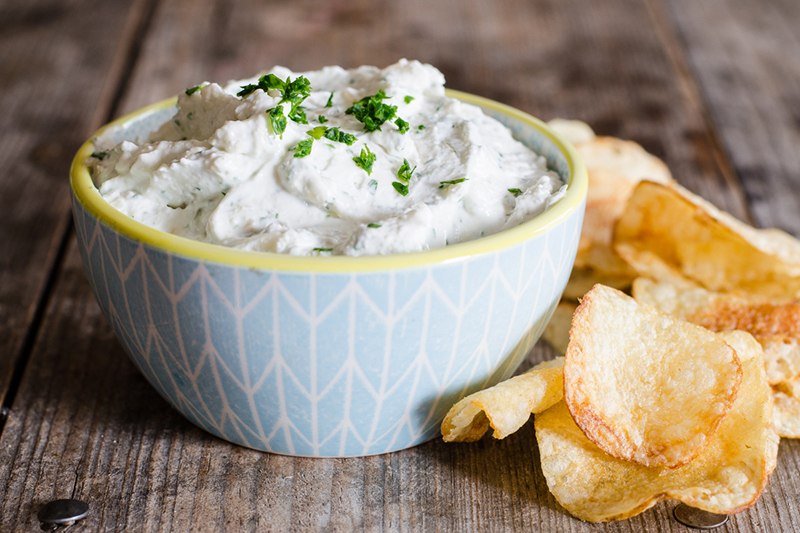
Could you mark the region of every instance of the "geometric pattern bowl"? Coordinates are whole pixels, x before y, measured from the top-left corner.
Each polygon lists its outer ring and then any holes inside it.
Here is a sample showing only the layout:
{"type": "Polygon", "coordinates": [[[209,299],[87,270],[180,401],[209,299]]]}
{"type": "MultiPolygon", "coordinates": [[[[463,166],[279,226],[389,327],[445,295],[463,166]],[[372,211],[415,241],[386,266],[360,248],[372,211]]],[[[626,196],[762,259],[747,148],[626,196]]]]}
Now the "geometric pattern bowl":
{"type": "MultiPolygon", "coordinates": [[[[229,441],[261,451],[313,457],[365,456],[403,449],[437,437],[442,419],[451,405],[466,395],[511,376],[541,334],[565,286],[576,254],[586,195],[586,173],[575,152],[537,120],[509,107],[451,90],[450,95],[475,104],[510,127],[516,137],[547,157],[549,166],[569,181],[568,194],[543,215],[518,227],[487,238],[427,252],[377,257],[294,257],[232,250],[168,235],[146,227],[116,212],[99,196],[83,163],[93,147],[89,141],[76,156],[72,172],[73,211],[81,255],[93,292],[123,348],[144,376],[173,407],[202,429],[229,441]]],[[[104,133],[117,141],[140,138],[173,115],[173,100],[143,109],[112,124],[104,133]]]]}

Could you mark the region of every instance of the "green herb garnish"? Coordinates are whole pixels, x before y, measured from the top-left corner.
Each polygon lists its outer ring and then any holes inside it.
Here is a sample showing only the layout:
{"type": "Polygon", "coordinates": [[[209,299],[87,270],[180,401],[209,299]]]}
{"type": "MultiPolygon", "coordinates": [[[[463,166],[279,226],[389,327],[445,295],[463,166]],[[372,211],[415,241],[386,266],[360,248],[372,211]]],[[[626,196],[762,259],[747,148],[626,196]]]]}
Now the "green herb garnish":
{"type": "Polygon", "coordinates": [[[337,142],[343,143],[349,146],[353,144],[356,140],[356,137],[354,135],[343,132],[337,127],[327,129],[324,136],[328,139],[337,142]]]}
{"type": "Polygon", "coordinates": [[[283,113],[283,105],[278,105],[278,106],[266,112],[269,117],[269,120],[274,133],[278,134],[282,139],[282,135],[286,128],[287,122],[286,118],[283,113]]]}
{"type": "Polygon", "coordinates": [[[411,176],[417,167],[415,166],[412,170],[408,162],[404,157],[403,165],[399,169],[397,173],[398,178],[403,182],[407,184],[410,180],[411,176]]]}
{"type": "Polygon", "coordinates": [[[268,74],[259,78],[258,83],[242,86],[242,90],[236,95],[239,97],[244,97],[259,89],[265,92],[273,89],[279,91],[282,99],[280,103],[288,102],[293,104],[293,108],[310,95],[311,89],[309,80],[301,76],[292,81],[288,76],[285,82],[274,74],[268,74]]]}
{"type": "Polygon", "coordinates": [[[188,97],[195,93],[202,89],[203,85],[197,85],[197,86],[185,89],[185,93],[188,97]]]}
{"type": "Polygon", "coordinates": [[[299,142],[295,148],[295,153],[293,157],[298,158],[305,157],[311,153],[314,138],[309,138],[299,142]]]}
{"type": "Polygon", "coordinates": [[[398,117],[395,121],[396,126],[397,125],[398,129],[401,134],[405,134],[409,129],[409,124],[401,118],[398,117]]]}
{"type": "Polygon", "coordinates": [[[446,185],[451,185],[461,183],[467,180],[467,178],[460,178],[460,179],[445,181],[441,181],[440,184],[439,188],[441,189],[442,188],[446,185]]]}
{"type": "Polygon", "coordinates": [[[508,191],[509,192],[513,194],[515,198],[519,196],[524,192],[517,188],[510,188],[512,189],[507,189],[508,191]]]}
{"type": "Polygon", "coordinates": [[[407,95],[404,97],[404,101],[407,105],[408,104],[415,99],[413,96],[407,95]]]}
{"type": "Polygon", "coordinates": [[[369,228],[380,228],[381,226],[380,224],[374,223],[370,223],[366,226],[369,228]]]}
{"type": "Polygon", "coordinates": [[[368,183],[368,186],[370,194],[374,195],[376,193],[377,189],[378,183],[375,179],[371,179],[368,183]]]}
{"type": "Polygon", "coordinates": [[[289,118],[295,122],[301,124],[309,124],[304,110],[301,106],[296,106],[298,107],[290,109],[289,118]]]}
{"type": "Polygon", "coordinates": [[[376,159],[376,155],[369,150],[368,146],[365,145],[362,149],[360,156],[353,157],[353,161],[360,167],[366,171],[369,176],[372,172],[372,167],[376,159]]]}
{"type": "Polygon", "coordinates": [[[331,92],[326,104],[325,105],[326,108],[332,107],[332,99],[335,93],[331,92]]]}
{"type": "Polygon", "coordinates": [[[258,89],[260,89],[266,93],[271,89],[274,89],[282,91],[285,87],[286,83],[275,75],[273,74],[266,74],[268,75],[261,76],[256,84],[250,84],[241,87],[241,90],[237,93],[237,97],[243,98],[254,92],[258,89]]]}
{"type": "Polygon", "coordinates": [[[344,113],[353,115],[356,119],[363,123],[365,131],[381,131],[380,126],[385,122],[396,118],[397,106],[392,106],[384,103],[381,101],[388,98],[383,90],[379,90],[375,95],[365,97],[348,108],[344,113]]]}
{"type": "Polygon", "coordinates": [[[319,115],[318,117],[318,121],[322,124],[323,124],[329,121],[328,120],[324,115],[319,115]]]}
{"type": "Polygon", "coordinates": [[[313,251],[320,252],[332,252],[333,250],[333,248],[321,248],[317,247],[319,248],[313,248],[313,251]]]}
{"type": "Polygon", "coordinates": [[[327,128],[323,126],[319,126],[307,131],[307,134],[315,139],[319,140],[319,139],[323,137],[327,131],[327,128]]]}
{"type": "Polygon", "coordinates": [[[259,89],[265,92],[276,89],[280,93],[281,99],[278,105],[269,111],[270,119],[274,131],[282,136],[286,126],[286,115],[284,117],[282,103],[290,103],[288,118],[297,123],[308,124],[304,109],[299,105],[310,95],[311,89],[309,80],[302,76],[290,81],[289,77],[284,81],[273,74],[267,74],[258,79],[258,83],[244,86],[237,96],[244,97],[259,89]]]}
{"type": "Polygon", "coordinates": [[[408,189],[408,185],[398,182],[392,182],[392,186],[394,187],[397,192],[403,196],[407,195],[409,191],[408,189]]]}
{"type": "Polygon", "coordinates": [[[420,130],[426,129],[425,128],[425,126],[423,125],[419,125],[417,129],[420,130]]]}

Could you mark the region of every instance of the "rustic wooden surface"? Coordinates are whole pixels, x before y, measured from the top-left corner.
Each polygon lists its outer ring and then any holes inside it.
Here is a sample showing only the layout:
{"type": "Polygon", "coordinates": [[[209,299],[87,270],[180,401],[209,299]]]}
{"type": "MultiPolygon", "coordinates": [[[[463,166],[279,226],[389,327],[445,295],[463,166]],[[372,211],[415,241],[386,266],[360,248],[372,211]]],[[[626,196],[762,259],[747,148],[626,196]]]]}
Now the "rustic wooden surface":
{"type": "MultiPolygon", "coordinates": [[[[800,237],[800,4],[793,0],[503,0],[392,1],[356,0],[275,2],[188,0],[5,0],[0,3],[0,309],[0,425],[0,531],[37,531],[36,511],[51,499],[75,496],[91,504],[90,515],[71,531],[621,531],[690,531],[670,518],[671,503],[663,503],[633,519],[598,526],[575,520],[561,510],[548,491],[540,468],[532,423],[505,440],[452,445],[437,440],[407,451],[362,459],[330,460],[297,459],[257,452],[227,444],[192,426],[160,399],[128,361],[92,297],[69,225],[67,173],[76,147],[102,122],[203,81],[243,77],[277,63],[301,70],[328,65],[388,64],[403,56],[438,65],[452,87],[508,103],[547,120],[558,116],[586,120],[600,133],[634,139],[665,160],[681,183],[741,218],[762,226],[778,226],[800,237]]],[[[759,504],[731,519],[720,531],[800,531],[800,442],[783,440],[777,469],[759,504]]],[[[554,354],[541,342],[523,367],[554,354]]]]}

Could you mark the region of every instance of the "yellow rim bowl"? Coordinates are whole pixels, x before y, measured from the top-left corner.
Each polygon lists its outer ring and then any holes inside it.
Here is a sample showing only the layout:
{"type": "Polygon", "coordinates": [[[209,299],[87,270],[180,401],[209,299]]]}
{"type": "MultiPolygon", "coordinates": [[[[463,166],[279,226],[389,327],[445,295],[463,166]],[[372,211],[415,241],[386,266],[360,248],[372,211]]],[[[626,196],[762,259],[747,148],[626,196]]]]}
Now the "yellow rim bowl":
{"type": "Polygon", "coordinates": [[[493,110],[530,125],[548,137],[563,153],[569,166],[570,176],[566,195],[543,213],[516,227],[482,238],[428,251],[388,255],[357,256],[297,256],[267,252],[245,251],[197,241],[157,230],[136,221],[111,206],[100,194],[93,182],[85,162],[94,149],[93,139],[110,127],[122,125],[176,104],[177,96],[134,111],[104,126],[82,145],[72,162],[70,180],[72,190],[78,200],[86,210],[105,224],[126,236],[154,247],[199,260],[258,269],[309,272],[362,272],[414,267],[450,261],[509,248],[549,229],[558,224],[581,205],[588,188],[587,172],[575,148],[540,120],[514,108],[479,96],[448,89],[447,95],[468,103],[493,110]]]}

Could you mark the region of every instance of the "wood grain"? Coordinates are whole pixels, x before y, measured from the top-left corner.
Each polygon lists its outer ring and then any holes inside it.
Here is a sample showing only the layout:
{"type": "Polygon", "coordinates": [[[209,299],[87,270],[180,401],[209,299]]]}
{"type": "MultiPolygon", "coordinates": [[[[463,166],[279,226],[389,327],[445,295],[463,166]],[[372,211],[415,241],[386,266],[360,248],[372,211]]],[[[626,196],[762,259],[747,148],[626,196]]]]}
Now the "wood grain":
{"type": "Polygon", "coordinates": [[[800,91],[800,4],[791,1],[747,2],[742,0],[697,2],[689,0],[670,0],[670,11],[686,48],[693,72],[709,105],[727,152],[743,184],[756,221],[761,227],[776,227],[800,236],[800,91]]]}
{"type": "Polygon", "coordinates": [[[5,399],[17,362],[23,363],[30,346],[32,327],[44,303],[45,290],[70,223],[68,185],[69,164],[79,145],[106,119],[127,51],[117,37],[131,33],[131,25],[137,17],[137,3],[89,0],[66,3],[55,0],[5,1],[0,6],[0,145],[0,247],[0,348],[0,398],[5,399]]]}
{"type": "MultiPolygon", "coordinates": [[[[110,109],[117,94],[119,115],[203,81],[244,77],[277,63],[301,70],[327,65],[388,64],[401,57],[417,58],[442,68],[451,87],[503,101],[546,119],[558,116],[587,120],[599,133],[632,138],[666,160],[678,180],[742,219],[750,217],[748,199],[760,225],[775,220],[792,230],[791,194],[791,153],[749,151],[745,160],[734,155],[737,127],[729,126],[729,99],[710,89],[708,74],[699,72],[700,61],[723,61],[710,56],[730,54],[680,10],[693,9],[708,22],[725,19],[742,33],[759,31],[748,22],[753,10],[746,1],[704,3],[620,0],[587,3],[575,0],[398,2],[359,0],[277,2],[189,0],[132,3],[131,12],[116,3],[92,3],[114,23],[92,34],[84,25],[75,36],[66,28],[78,15],[62,19],[50,14],[48,32],[102,53],[94,66],[79,62],[81,70],[96,74],[82,81],[80,96],[62,83],[46,89],[76,105],[72,111],[57,109],[73,122],[56,130],[56,138],[79,144],[84,129],[110,109]],[[744,168],[769,168],[773,157],[782,165],[758,198],[744,168]]],[[[33,308],[43,278],[53,273],[53,294],[39,309],[43,317],[11,412],[0,439],[0,531],[34,531],[38,508],[51,499],[74,496],[90,503],[90,515],[72,531],[562,531],[667,532],[690,531],[670,518],[671,503],[663,503],[631,520],[595,525],[572,519],[555,502],[542,475],[532,423],[501,442],[488,437],[473,444],[446,444],[438,440],[402,452],[358,459],[303,459],[261,453],[228,444],[192,426],[162,400],[126,358],[91,295],[73,237],[68,241],[62,264],[54,272],[51,250],[66,222],[57,218],[34,236],[30,250],[17,253],[39,269],[28,275],[0,262],[0,280],[35,288],[3,288],[4,314],[33,308]]],[[[732,518],[723,531],[800,531],[800,442],[781,443],[778,468],[758,505],[732,518]]],[[[795,78],[773,75],[783,92],[776,94],[774,81],[737,87],[760,105],[740,108],[745,125],[766,120],[758,112],[779,110],[795,78]]],[[[794,72],[797,64],[773,58],[777,45],[796,46],[797,12],[786,0],[769,0],[770,8],[785,15],[784,28],[765,51],[780,73],[794,72]]],[[[52,132],[37,121],[19,141],[20,123],[0,115],[0,134],[20,153],[49,139],[52,132]]],[[[36,30],[23,25],[38,4],[13,12],[5,4],[10,35],[33,42],[36,30]]],[[[36,63],[17,60],[0,47],[0,69],[13,62],[21,77],[32,76],[36,63]]],[[[549,347],[539,342],[522,368],[555,355],[549,347]]],[[[3,110],[22,105],[24,91],[0,95],[3,110]]],[[[67,187],[62,178],[47,197],[52,204],[67,187]]],[[[46,213],[43,204],[32,203],[29,218],[46,213]]],[[[59,54],[66,45],[56,39],[47,53],[59,54]]],[[[736,67],[752,75],[753,64],[743,63],[736,67]]],[[[775,20],[761,14],[752,25],[775,20]]],[[[11,187],[5,174],[0,187],[11,187]]],[[[22,321],[14,331],[28,331],[22,321]]]]}

